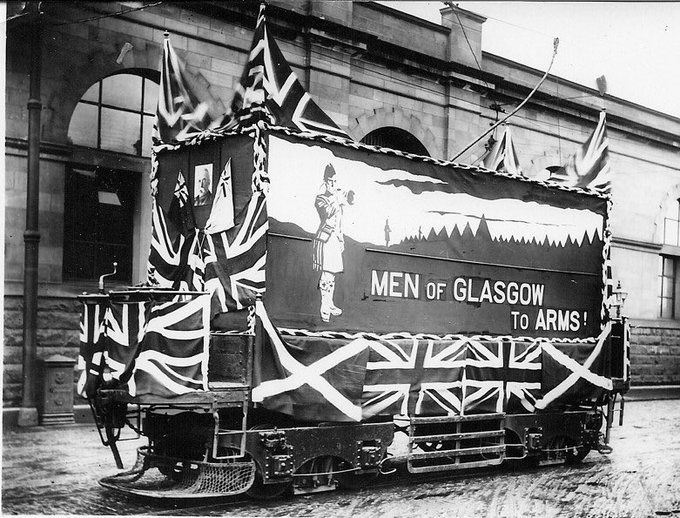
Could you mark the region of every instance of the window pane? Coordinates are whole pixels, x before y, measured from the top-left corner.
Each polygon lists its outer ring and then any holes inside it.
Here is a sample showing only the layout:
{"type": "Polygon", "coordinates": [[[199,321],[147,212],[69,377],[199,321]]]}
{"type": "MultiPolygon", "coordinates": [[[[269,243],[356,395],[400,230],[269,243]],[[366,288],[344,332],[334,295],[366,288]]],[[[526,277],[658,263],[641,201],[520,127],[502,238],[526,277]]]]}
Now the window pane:
{"type": "Polygon", "coordinates": [[[145,115],[143,119],[142,138],[142,156],[150,156],[151,154],[152,141],[151,139],[154,119],[154,116],[145,115]]]}
{"type": "Polygon", "coordinates": [[[148,79],[144,79],[144,111],[148,113],[155,113],[157,108],[158,99],[159,85],[148,79]]]}
{"type": "Polygon", "coordinates": [[[76,145],[91,147],[97,147],[97,135],[98,131],[97,124],[97,106],[85,104],[81,102],[77,105],[75,109],[69,125],[68,136],[73,144],[76,145]]]}
{"type": "Polygon", "coordinates": [[[673,278],[663,277],[662,280],[662,290],[661,295],[664,297],[673,297],[674,293],[674,287],[675,283],[673,278]]]}
{"type": "Polygon", "coordinates": [[[666,298],[661,298],[661,318],[673,318],[672,310],[673,308],[673,303],[672,299],[666,298]]]}
{"type": "Polygon", "coordinates": [[[664,228],[664,243],[667,244],[677,246],[678,244],[678,221],[666,218],[664,228]]]}
{"type": "Polygon", "coordinates": [[[141,115],[106,108],[102,108],[101,137],[101,149],[105,149],[115,151],[131,154],[139,155],[140,151],[137,147],[141,145],[140,138],[141,115]]]}
{"type": "Polygon", "coordinates": [[[673,259],[668,257],[664,257],[663,260],[663,275],[667,277],[674,277],[674,261],[673,259]]]}
{"type": "Polygon", "coordinates": [[[119,262],[117,280],[131,280],[132,264],[132,240],[134,221],[135,197],[139,184],[139,175],[102,169],[94,171],[79,170],[70,170],[67,175],[64,223],[64,278],[95,279],[103,273],[110,272],[114,261],[119,262]]]}
{"type": "Polygon", "coordinates": [[[99,89],[101,83],[97,82],[89,88],[86,92],[82,97],[81,100],[91,101],[92,102],[99,103],[99,89]]]}
{"type": "Polygon", "coordinates": [[[118,74],[104,79],[102,89],[102,103],[130,109],[137,111],[141,111],[142,77],[129,74],[118,74]]]}

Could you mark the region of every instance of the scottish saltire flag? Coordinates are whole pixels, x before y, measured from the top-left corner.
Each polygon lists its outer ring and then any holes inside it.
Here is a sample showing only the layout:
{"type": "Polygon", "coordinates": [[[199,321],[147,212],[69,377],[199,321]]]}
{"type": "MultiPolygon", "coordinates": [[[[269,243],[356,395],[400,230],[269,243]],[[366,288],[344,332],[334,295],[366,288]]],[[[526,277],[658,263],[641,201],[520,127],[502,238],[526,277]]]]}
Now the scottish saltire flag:
{"type": "Polygon", "coordinates": [[[543,395],[534,403],[537,409],[542,410],[559,407],[563,401],[569,403],[578,400],[588,400],[595,399],[605,391],[612,391],[612,382],[609,370],[609,337],[611,330],[611,322],[608,322],[594,344],[590,343],[576,344],[555,344],[546,340],[541,342],[541,346],[543,354],[542,389],[543,395]]]}
{"type": "Polygon", "coordinates": [[[205,226],[205,232],[212,234],[226,231],[234,226],[234,207],[233,196],[232,175],[231,158],[229,158],[222,171],[214,197],[210,214],[205,226]]]}
{"type": "Polygon", "coordinates": [[[104,362],[106,366],[107,375],[121,384],[127,383],[131,376],[135,360],[139,350],[139,346],[145,335],[150,306],[150,302],[124,302],[110,301],[105,317],[105,341],[104,362]]]}
{"type": "Polygon", "coordinates": [[[77,369],[79,373],[77,383],[77,394],[89,399],[93,396],[101,381],[104,346],[103,336],[104,330],[104,318],[106,310],[106,305],[99,303],[89,303],[84,301],[81,308],[80,325],[80,348],[77,363],[77,369]]]}
{"type": "Polygon", "coordinates": [[[349,138],[311,98],[293,72],[278,46],[267,30],[265,18],[265,5],[261,4],[248,62],[245,68],[231,104],[227,127],[242,125],[250,118],[263,110],[273,124],[301,130],[313,131],[338,136],[344,138],[349,138]]]}
{"type": "Polygon", "coordinates": [[[200,132],[215,126],[221,122],[221,117],[216,117],[211,113],[209,102],[199,100],[194,82],[186,72],[174,49],[166,37],[163,43],[163,50],[160,85],[157,111],[152,140],[154,145],[182,141],[200,132]]]}
{"type": "Polygon", "coordinates": [[[129,383],[129,391],[132,396],[151,395],[163,397],[173,397],[195,391],[207,390],[208,343],[210,330],[209,321],[209,296],[203,295],[188,301],[175,301],[159,304],[151,308],[144,338],[139,348],[139,353],[134,363],[134,374],[129,383]]]}
{"type": "Polygon", "coordinates": [[[265,288],[266,242],[268,222],[264,193],[255,192],[248,203],[236,216],[234,228],[214,234],[205,234],[211,241],[204,254],[205,268],[205,288],[212,296],[212,307],[211,314],[240,310],[253,305],[258,295],[263,295],[265,288]]]}
{"type": "Polygon", "coordinates": [[[167,219],[163,209],[154,197],[152,201],[152,231],[149,258],[147,268],[147,282],[151,285],[167,288],[178,288],[181,281],[186,280],[189,256],[194,246],[194,240],[196,231],[192,208],[189,199],[188,191],[183,174],[179,171],[167,219]]]}
{"type": "Polygon", "coordinates": [[[482,167],[495,171],[504,172],[517,175],[523,175],[509,126],[503,125],[504,130],[502,135],[494,144],[491,149],[486,153],[482,159],[482,167]]]}
{"type": "Polygon", "coordinates": [[[563,183],[572,187],[589,188],[607,193],[611,192],[611,176],[609,160],[609,144],[606,127],[606,113],[603,109],[600,114],[598,123],[594,131],[584,144],[568,159],[567,163],[552,173],[551,180],[563,183]]]}
{"type": "Polygon", "coordinates": [[[364,419],[377,415],[457,415],[461,413],[463,394],[463,384],[467,345],[465,340],[448,340],[442,341],[411,339],[413,340],[381,340],[371,341],[371,347],[362,399],[364,419]]]}
{"type": "Polygon", "coordinates": [[[286,337],[285,341],[269,319],[262,303],[258,300],[255,313],[261,318],[265,334],[260,353],[262,358],[255,367],[252,401],[263,404],[265,408],[294,416],[299,419],[314,421],[324,420],[357,422],[362,419],[361,398],[370,341],[363,338],[351,340],[304,337],[286,337]]]}

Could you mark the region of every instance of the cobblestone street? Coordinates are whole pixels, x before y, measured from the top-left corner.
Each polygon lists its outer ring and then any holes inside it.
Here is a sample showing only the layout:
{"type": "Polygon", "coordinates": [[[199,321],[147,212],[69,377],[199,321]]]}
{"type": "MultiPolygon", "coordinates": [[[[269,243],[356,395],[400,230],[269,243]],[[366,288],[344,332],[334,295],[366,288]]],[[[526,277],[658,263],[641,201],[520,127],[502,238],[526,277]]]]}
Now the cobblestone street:
{"type": "MultiPolygon", "coordinates": [[[[388,479],[378,487],[287,498],[281,501],[265,503],[232,499],[166,502],[122,496],[100,487],[97,482],[101,477],[115,473],[115,465],[108,449],[100,445],[96,429],[90,425],[33,429],[28,431],[6,431],[3,438],[2,497],[2,514],[157,515],[257,516],[417,517],[542,516],[623,517],[680,516],[680,435],[680,400],[627,402],[625,426],[613,428],[611,444],[615,450],[608,457],[592,451],[580,466],[551,466],[516,469],[506,468],[446,477],[436,481],[419,482],[412,476],[401,476],[388,479]]],[[[121,453],[127,469],[133,463],[139,440],[121,443],[121,453]]]]}

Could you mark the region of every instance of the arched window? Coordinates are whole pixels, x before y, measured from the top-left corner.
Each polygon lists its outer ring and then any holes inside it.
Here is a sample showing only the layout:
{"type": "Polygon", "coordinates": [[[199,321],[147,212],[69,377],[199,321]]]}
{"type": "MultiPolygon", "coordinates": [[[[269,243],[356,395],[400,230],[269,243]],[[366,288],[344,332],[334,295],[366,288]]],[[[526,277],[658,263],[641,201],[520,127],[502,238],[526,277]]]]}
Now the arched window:
{"type": "Polygon", "coordinates": [[[64,280],[92,280],[111,271],[113,261],[118,262],[118,273],[112,280],[127,282],[132,281],[135,256],[133,251],[134,237],[139,230],[141,179],[141,170],[135,170],[135,163],[150,155],[152,130],[158,95],[158,72],[138,69],[129,69],[123,72],[108,76],[98,81],[87,90],[75,108],[69,126],[68,136],[74,145],[89,148],[77,162],[67,164],[64,191],[64,228],[62,276],[64,280]],[[120,166],[115,154],[128,155],[125,166],[120,166]]]}
{"type": "Polygon", "coordinates": [[[430,156],[427,150],[419,140],[410,133],[402,129],[395,127],[384,127],[375,130],[367,134],[361,141],[362,143],[399,150],[409,153],[426,156],[430,156]]]}
{"type": "Polygon", "coordinates": [[[68,136],[74,145],[129,154],[139,156],[150,156],[151,148],[151,133],[158,97],[158,76],[157,72],[142,70],[129,70],[103,78],[91,86],[85,93],[74,110],[69,127],[68,136]]]}

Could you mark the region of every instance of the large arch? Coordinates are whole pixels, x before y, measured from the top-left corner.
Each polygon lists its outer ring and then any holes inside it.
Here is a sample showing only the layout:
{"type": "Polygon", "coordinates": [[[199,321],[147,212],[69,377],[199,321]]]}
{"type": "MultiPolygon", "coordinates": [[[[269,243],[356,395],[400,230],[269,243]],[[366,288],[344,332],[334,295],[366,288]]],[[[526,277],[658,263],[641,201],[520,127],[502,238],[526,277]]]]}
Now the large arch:
{"type": "Polygon", "coordinates": [[[423,146],[427,151],[428,155],[435,158],[442,158],[442,151],[433,132],[422,124],[421,120],[416,116],[412,114],[408,116],[402,109],[391,107],[393,108],[382,108],[363,114],[359,117],[352,120],[349,128],[351,133],[357,140],[361,140],[370,133],[380,128],[393,127],[398,128],[407,132],[414,136],[423,146]]]}

